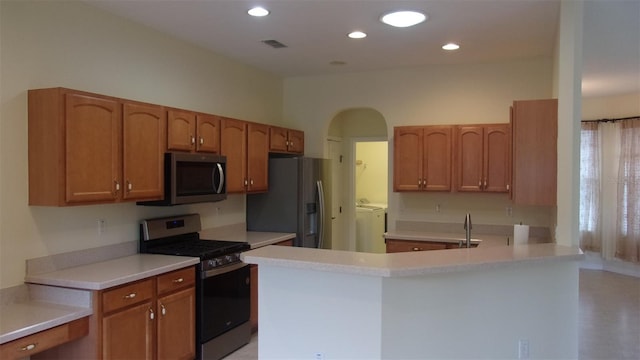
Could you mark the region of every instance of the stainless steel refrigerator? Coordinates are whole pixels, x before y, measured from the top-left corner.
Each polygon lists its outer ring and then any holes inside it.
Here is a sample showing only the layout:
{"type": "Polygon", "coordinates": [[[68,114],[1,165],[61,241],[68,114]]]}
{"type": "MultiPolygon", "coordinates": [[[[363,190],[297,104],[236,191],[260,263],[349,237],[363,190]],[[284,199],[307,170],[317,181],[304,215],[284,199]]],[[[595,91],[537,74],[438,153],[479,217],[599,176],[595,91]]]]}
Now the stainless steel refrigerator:
{"type": "Polygon", "coordinates": [[[324,159],[302,157],[269,159],[269,191],[265,193],[247,195],[246,214],[247,230],[254,231],[264,231],[296,233],[295,246],[323,248],[331,248],[331,191],[330,160],[324,159]]]}

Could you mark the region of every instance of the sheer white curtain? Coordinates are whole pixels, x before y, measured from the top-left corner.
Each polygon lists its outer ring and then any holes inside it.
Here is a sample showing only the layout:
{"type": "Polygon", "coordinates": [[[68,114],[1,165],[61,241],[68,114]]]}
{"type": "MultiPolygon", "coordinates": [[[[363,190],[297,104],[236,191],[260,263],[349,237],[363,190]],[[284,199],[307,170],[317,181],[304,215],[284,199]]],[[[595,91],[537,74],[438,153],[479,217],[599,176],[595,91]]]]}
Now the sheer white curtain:
{"type": "Polygon", "coordinates": [[[635,262],[640,262],[639,256],[640,252],[640,118],[635,119],[622,122],[621,126],[620,141],[620,152],[617,199],[618,207],[617,212],[616,257],[625,260],[635,262]]]}
{"type": "Polygon", "coordinates": [[[640,118],[613,123],[591,122],[583,122],[581,134],[580,195],[580,212],[579,216],[580,244],[584,250],[600,252],[605,259],[617,258],[628,261],[640,263],[640,118]]]}
{"type": "Polygon", "coordinates": [[[581,152],[580,175],[580,212],[579,217],[580,245],[582,249],[599,252],[602,250],[601,231],[601,211],[600,196],[601,192],[600,179],[601,175],[600,158],[601,151],[600,146],[600,134],[598,130],[599,123],[595,122],[583,122],[581,130],[581,152]]]}

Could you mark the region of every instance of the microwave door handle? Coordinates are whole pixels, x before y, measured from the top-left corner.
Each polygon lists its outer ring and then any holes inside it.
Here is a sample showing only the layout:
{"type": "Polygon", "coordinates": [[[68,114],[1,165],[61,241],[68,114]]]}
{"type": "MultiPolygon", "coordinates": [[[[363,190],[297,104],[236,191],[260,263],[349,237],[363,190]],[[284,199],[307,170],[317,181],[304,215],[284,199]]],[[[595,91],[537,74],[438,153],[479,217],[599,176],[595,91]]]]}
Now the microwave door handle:
{"type": "MultiPolygon", "coordinates": [[[[224,172],[222,165],[219,163],[215,164],[217,165],[218,172],[220,175],[220,180],[219,184],[216,189],[216,193],[220,194],[221,193],[224,186],[225,179],[224,172]]],[[[213,181],[215,181],[215,177],[214,176],[213,181]]],[[[215,184],[214,182],[214,186],[215,188],[215,184]]]]}

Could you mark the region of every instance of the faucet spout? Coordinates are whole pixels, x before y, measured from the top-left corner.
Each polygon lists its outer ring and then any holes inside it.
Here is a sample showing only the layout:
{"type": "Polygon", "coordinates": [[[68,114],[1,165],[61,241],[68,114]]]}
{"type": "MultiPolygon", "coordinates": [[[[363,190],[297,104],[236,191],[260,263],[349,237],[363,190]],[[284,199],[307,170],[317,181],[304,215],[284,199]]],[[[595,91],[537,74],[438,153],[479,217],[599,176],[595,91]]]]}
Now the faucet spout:
{"type": "Polygon", "coordinates": [[[466,237],[466,247],[469,248],[471,247],[471,230],[472,228],[471,217],[470,213],[467,213],[465,217],[464,224],[465,233],[466,237]]]}

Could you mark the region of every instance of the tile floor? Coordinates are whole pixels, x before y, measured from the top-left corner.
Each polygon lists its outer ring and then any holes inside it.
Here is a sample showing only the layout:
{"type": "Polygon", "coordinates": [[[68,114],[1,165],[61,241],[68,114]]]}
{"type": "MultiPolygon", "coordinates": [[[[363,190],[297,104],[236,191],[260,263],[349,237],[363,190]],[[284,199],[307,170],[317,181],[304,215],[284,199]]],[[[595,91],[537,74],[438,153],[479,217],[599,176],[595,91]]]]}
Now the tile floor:
{"type": "MultiPolygon", "coordinates": [[[[633,277],[604,271],[581,269],[580,273],[579,318],[579,359],[587,360],[640,359],[640,278],[633,277]]],[[[249,344],[228,356],[225,360],[253,360],[258,359],[258,337],[256,333],[249,344]]]]}

